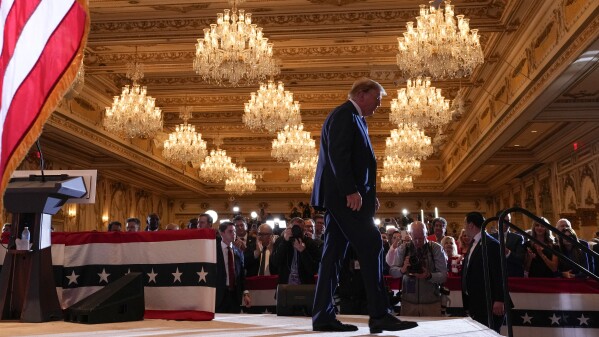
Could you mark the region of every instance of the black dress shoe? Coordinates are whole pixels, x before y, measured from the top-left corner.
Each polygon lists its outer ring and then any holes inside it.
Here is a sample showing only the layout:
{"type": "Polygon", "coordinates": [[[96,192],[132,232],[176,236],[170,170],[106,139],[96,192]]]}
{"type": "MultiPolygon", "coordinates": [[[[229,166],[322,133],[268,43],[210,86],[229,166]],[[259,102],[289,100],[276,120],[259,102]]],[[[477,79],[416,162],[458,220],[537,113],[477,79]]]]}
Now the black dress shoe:
{"type": "Polygon", "coordinates": [[[313,331],[334,332],[341,332],[356,331],[358,330],[357,326],[349,324],[344,324],[340,322],[340,321],[336,319],[328,323],[317,325],[313,325],[313,331]]]}
{"type": "Polygon", "coordinates": [[[391,331],[397,331],[409,329],[419,326],[416,322],[408,321],[402,321],[398,318],[389,313],[384,316],[376,319],[372,318],[369,319],[369,326],[371,334],[380,333],[384,330],[391,331]]]}

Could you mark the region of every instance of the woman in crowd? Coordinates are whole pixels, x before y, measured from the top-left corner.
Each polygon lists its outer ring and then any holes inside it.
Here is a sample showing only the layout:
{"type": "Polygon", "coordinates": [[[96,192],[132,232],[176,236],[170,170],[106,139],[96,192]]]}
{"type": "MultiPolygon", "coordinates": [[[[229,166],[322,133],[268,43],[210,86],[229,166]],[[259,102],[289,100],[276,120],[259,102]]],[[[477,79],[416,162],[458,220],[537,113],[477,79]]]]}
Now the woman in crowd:
{"type": "MultiPolygon", "coordinates": [[[[575,247],[569,240],[560,237],[558,241],[559,243],[559,251],[566,256],[581,266],[588,270],[589,266],[587,256],[579,247],[575,247]]],[[[563,278],[583,278],[587,276],[579,268],[571,266],[565,261],[560,261],[559,266],[559,270],[563,278]]],[[[577,242],[579,242],[576,234],[572,228],[564,228],[562,232],[563,234],[572,238],[577,242]]]]}
{"type": "MultiPolygon", "coordinates": [[[[540,245],[532,241],[528,241],[525,245],[527,249],[527,253],[525,259],[525,276],[532,277],[555,277],[558,270],[558,258],[547,249],[540,245]]],[[[533,221],[533,226],[530,234],[536,239],[553,248],[556,249],[555,241],[550,231],[548,230],[539,223],[533,221]]],[[[544,222],[549,222],[543,218],[544,222]]]]}
{"type": "Polygon", "coordinates": [[[463,256],[468,253],[472,238],[465,232],[465,229],[462,229],[458,238],[457,247],[458,245],[458,253],[463,256]]]}
{"type": "Polygon", "coordinates": [[[456,276],[461,275],[462,265],[462,255],[459,256],[456,242],[454,238],[450,236],[446,236],[441,240],[441,244],[447,256],[447,260],[448,268],[449,275],[456,276]]]}

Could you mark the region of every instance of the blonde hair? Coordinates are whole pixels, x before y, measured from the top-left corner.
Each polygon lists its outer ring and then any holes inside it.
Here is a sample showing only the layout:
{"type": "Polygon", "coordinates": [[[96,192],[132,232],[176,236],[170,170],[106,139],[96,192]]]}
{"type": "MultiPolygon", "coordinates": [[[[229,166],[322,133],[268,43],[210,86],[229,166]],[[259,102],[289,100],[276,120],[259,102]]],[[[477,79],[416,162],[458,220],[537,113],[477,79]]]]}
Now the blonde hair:
{"type": "Polygon", "coordinates": [[[373,89],[375,89],[379,91],[381,95],[386,96],[387,94],[384,88],[377,82],[371,79],[363,77],[359,79],[354,82],[350,91],[348,94],[348,99],[353,99],[361,92],[367,92],[373,89]]]}
{"type": "Polygon", "coordinates": [[[444,236],[440,243],[443,248],[444,248],[445,244],[449,242],[452,244],[452,256],[457,256],[458,254],[457,246],[456,242],[454,238],[450,236],[444,236]]]}

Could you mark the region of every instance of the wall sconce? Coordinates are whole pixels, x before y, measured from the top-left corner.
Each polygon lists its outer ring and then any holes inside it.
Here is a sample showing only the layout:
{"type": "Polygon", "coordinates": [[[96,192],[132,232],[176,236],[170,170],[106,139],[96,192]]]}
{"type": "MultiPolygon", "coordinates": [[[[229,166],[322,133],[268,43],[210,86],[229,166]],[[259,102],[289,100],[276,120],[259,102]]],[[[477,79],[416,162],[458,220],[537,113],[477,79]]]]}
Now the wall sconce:
{"type": "Polygon", "coordinates": [[[71,218],[75,217],[77,214],[77,209],[75,205],[70,205],[70,206],[67,212],[67,216],[71,218]]]}
{"type": "Polygon", "coordinates": [[[102,219],[103,222],[107,222],[109,220],[109,216],[107,215],[103,215],[101,219],[102,219]]]}

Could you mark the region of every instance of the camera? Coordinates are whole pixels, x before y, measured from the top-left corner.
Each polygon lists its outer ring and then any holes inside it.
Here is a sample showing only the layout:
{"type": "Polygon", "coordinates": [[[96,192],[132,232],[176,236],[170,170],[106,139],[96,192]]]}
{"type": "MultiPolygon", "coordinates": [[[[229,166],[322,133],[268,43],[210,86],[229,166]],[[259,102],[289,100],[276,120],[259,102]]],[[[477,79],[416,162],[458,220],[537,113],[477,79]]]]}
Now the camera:
{"type": "Polygon", "coordinates": [[[301,226],[296,224],[291,227],[291,239],[301,239],[303,236],[303,230],[301,226]]]}
{"type": "Polygon", "coordinates": [[[423,266],[422,261],[418,255],[417,251],[413,244],[409,244],[406,249],[406,253],[409,257],[409,261],[410,265],[407,269],[408,274],[419,274],[423,272],[423,266]]]}
{"type": "Polygon", "coordinates": [[[422,262],[419,257],[415,254],[411,254],[409,258],[410,265],[407,269],[409,274],[419,274],[423,272],[423,269],[422,262]]]}

